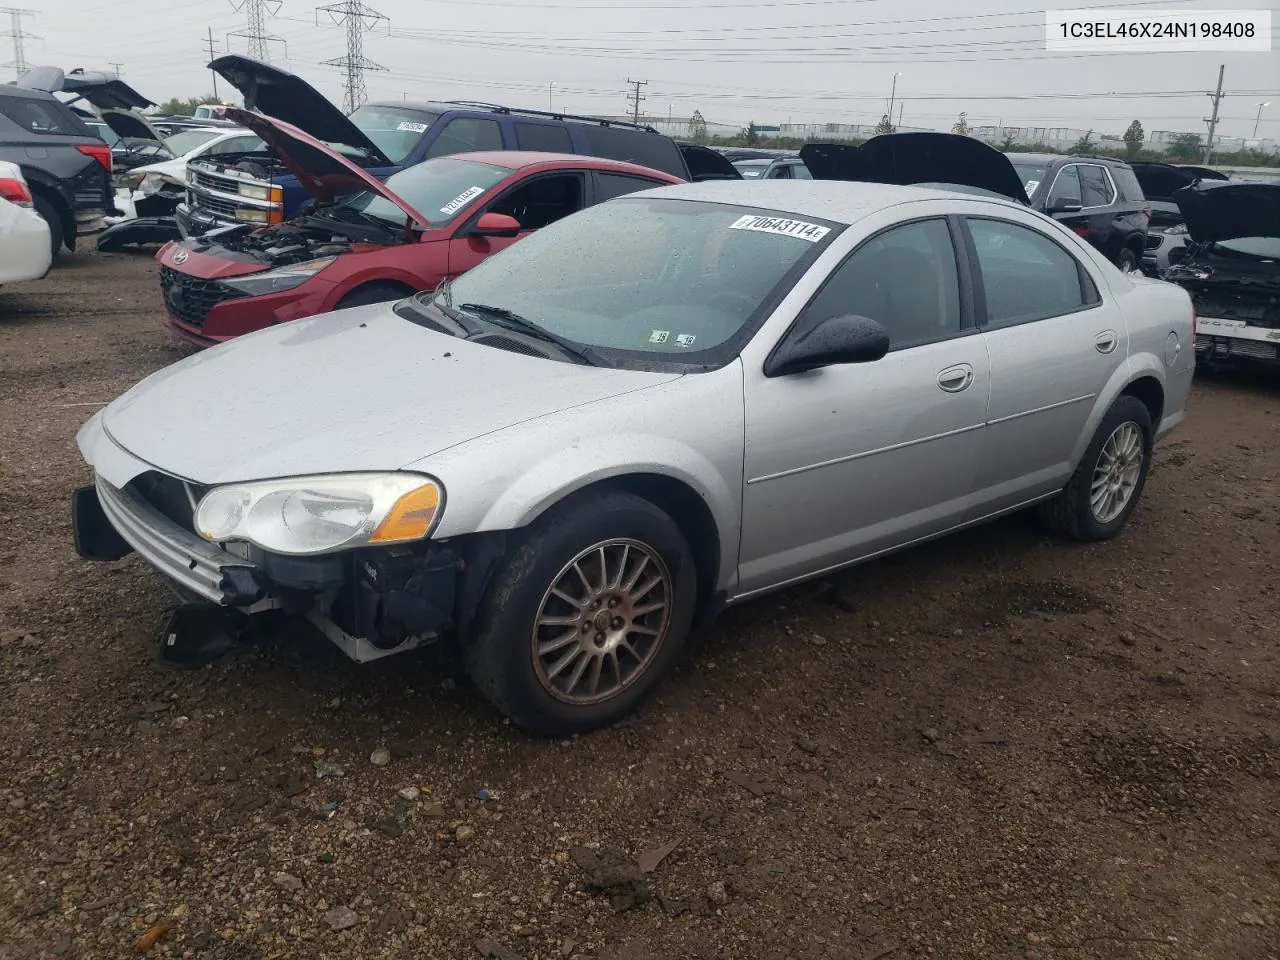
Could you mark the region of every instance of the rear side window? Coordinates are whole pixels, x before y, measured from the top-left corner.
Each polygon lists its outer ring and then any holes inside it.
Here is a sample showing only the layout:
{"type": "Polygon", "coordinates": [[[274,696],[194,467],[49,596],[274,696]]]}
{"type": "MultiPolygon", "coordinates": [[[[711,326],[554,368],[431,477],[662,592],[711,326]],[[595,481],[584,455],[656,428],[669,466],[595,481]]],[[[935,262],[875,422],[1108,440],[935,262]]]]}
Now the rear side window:
{"type": "Polygon", "coordinates": [[[429,158],[461,153],[489,150],[502,150],[503,146],[500,127],[496,121],[484,118],[468,117],[458,117],[447,122],[442,128],[427,152],[429,158]]]}
{"type": "Polygon", "coordinates": [[[28,133],[48,135],[90,137],[95,136],[83,122],[62,104],[52,99],[0,96],[0,112],[28,133]]]}
{"type": "Polygon", "coordinates": [[[588,143],[587,154],[608,159],[630,162],[662,171],[683,178],[688,176],[682,154],[674,141],[662,135],[623,128],[587,125],[581,126],[588,143]]]}
{"type": "Polygon", "coordinates": [[[1077,165],[1068,165],[1060,169],[1054,180],[1050,194],[1047,200],[1047,206],[1053,206],[1059,204],[1082,204],[1082,189],[1077,165]]]}
{"type": "Polygon", "coordinates": [[[995,329],[1072,313],[1098,301],[1096,291],[1076,259],[1054,241],[1029,228],[1004,221],[974,218],[966,220],[980,269],[987,313],[985,329],[995,329]]]}
{"type": "Polygon", "coordinates": [[[804,163],[800,163],[792,165],[792,176],[796,179],[813,180],[812,174],[804,163]]]}
{"type": "Polygon", "coordinates": [[[518,150],[523,150],[560,153],[573,153],[572,144],[568,131],[563,127],[550,124],[518,122],[514,124],[518,150]]]}
{"type": "Polygon", "coordinates": [[[1085,207],[1107,206],[1115,200],[1115,192],[1108,177],[1107,171],[1101,166],[1089,164],[1079,166],[1081,182],[1083,192],[1082,202],[1085,207]]]}
{"type": "Polygon", "coordinates": [[[627,175],[600,172],[596,174],[596,202],[603,202],[624,195],[664,185],[660,182],[627,175]]]}
{"type": "Polygon", "coordinates": [[[1145,201],[1144,193],[1138,180],[1132,169],[1127,167],[1110,167],[1110,172],[1122,198],[1128,202],[1141,203],[1145,201]]]}

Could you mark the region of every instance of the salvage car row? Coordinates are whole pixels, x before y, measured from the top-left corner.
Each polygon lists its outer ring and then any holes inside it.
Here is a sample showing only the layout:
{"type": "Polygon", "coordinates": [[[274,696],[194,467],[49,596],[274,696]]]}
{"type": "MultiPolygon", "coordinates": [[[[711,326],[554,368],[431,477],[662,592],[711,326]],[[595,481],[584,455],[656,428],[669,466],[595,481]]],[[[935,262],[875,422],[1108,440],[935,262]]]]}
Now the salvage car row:
{"type": "Polygon", "coordinates": [[[799,156],[810,177],[740,177],[727,158],[639,127],[474,104],[370,106],[360,123],[331,108],[282,119],[305,101],[291,76],[241,57],[222,65],[251,106],[223,111],[236,134],[258,138],[258,159],[193,158],[174,215],[184,235],[157,253],[170,326],[207,349],[150,376],[88,420],[77,439],[93,478],[72,500],[75,546],[83,558],[112,562],[136,551],[187,600],[164,633],[169,656],[194,663],[226,651],[248,624],[282,616],[303,619],[360,663],[439,642],[455,645],[480,691],[513,721],[551,733],[583,732],[625,717],[669,671],[694,623],[734,603],[1028,507],[1059,536],[1098,542],[1118,535],[1139,504],[1155,443],[1181,423],[1197,357],[1246,341],[1276,348],[1274,259],[1255,243],[1273,229],[1274,197],[1252,184],[1192,182],[1174,193],[1196,243],[1176,269],[1213,313],[1197,319],[1188,290],[1138,274],[1127,219],[1141,191],[1128,167],[1098,158],[1013,157],[957,134],[889,134],[856,146],[810,143],[799,156]],[[1092,212],[1090,189],[1102,190],[1108,210],[1092,212]]]}

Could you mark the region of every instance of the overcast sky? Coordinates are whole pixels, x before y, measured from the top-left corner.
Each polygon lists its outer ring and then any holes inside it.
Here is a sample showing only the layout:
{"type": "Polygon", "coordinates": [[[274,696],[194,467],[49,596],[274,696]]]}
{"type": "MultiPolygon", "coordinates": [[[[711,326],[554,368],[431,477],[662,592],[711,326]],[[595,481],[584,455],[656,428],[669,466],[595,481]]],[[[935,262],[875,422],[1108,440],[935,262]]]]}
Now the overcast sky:
{"type": "MultiPolygon", "coordinates": [[[[365,34],[365,55],[388,69],[367,74],[370,99],[472,99],[545,109],[550,96],[556,110],[600,114],[627,113],[627,79],[646,80],[644,109],[654,116],[688,117],[697,108],[708,121],[729,123],[874,122],[883,114],[895,71],[903,125],[947,128],[964,109],[971,125],[990,123],[1080,127],[1118,134],[1135,117],[1149,130],[1203,131],[1219,64],[1227,65],[1220,135],[1251,136],[1259,101],[1273,101],[1263,112],[1258,136],[1280,139],[1280,53],[1046,54],[1043,9],[1029,0],[546,0],[372,0],[367,5],[390,18],[365,34]]],[[[210,28],[218,51],[245,52],[244,15],[222,0],[15,0],[37,12],[22,23],[42,39],[26,41],[28,63],[106,69],[118,61],[125,78],[154,101],[205,94],[213,87],[204,42],[210,28]]],[[[266,28],[286,42],[271,44],[271,58],[341,103],[342,75],[319,63],[345,54],[345,32],[309,1],[283,0],[266,28]]],[[[1264,0],[1077,0],[1053,8],[1272,9],[1264,0]]],[[[0,63],[10,59],[7,38],[0,41],[0,63]]]]}

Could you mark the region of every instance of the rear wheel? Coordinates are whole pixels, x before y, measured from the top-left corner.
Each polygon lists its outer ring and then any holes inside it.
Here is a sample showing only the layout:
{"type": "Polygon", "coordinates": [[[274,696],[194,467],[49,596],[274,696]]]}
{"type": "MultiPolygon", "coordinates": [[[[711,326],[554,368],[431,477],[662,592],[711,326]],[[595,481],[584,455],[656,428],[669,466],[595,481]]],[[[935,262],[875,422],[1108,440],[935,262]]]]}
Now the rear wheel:
{"type": "Polygon", "coordinates": [[[649,501],[618,490],[580,496],[548,512],[521,534],[495,574],[479,612],[476,634],[463,650],[468,672],[488,699],[517,723],[539,732],[557,735],[581,733],[616,722],[632,711],[655,686],[677,658],[690,629],[696,594],[695,564],[688,542],[672,519],[649,501]]]}
{"type": "Polygon", "coordinates": [[[1104,417],[1070,481],[1060,494],[1040,507],[1041,518],[1053,532],[1082,541],[1098,541],[1111,538],[1120,532],[1137,506],[1149,470],[1154,431],[1149,411],[1137,398],[1127,395],[1119,397],[1104,417]]]}
{"type": "Polygon", "coordinates": [[[34,208],[38,215],[48,223],[50,235],[51,254],[54,261],[58,260],[64,241],[64,230],[62,218],[52,203],[37,194],[33,199],[34,208]]]}
{"type": "Polygon", "coordinates": [[[342,309],[379,303],[397,301],[405,297],[411,292],[405,287],[398,284],[385,282],[374,282],[360,287],[345,296],[337,305],[337,309],[342,309]]]}

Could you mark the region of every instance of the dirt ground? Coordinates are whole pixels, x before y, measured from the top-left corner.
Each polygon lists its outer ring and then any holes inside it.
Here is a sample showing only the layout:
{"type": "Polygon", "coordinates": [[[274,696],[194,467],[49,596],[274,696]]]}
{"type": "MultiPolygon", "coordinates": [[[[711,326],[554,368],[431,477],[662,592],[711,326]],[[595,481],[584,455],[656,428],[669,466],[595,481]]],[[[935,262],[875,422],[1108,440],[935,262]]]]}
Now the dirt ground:
{"type": "Polygon", "coordinates": [[[151,956],[217,958],[368,958],[886,960],[928,957],[1276,960],[1280,950],[1280,385],[1263,377],[1223,375],[1195,384],[1187,423],[1158,454],[1142,508],[1121,539],[1092,547],[1051,542],[1021,516],[733,610],[696,638],[680,669],[631,723],[563,743],[526,736],[504,723],[471,691],[413,655],[359,668],[323,644],[281,640],[247,648],[200,672],[169,671],[155,661],[156,636],[171,595],[140,561],[82,563],[72,551],[68,495],[88,479],[72,437],[97,406],[180,354],[161,325],[154,263],[147,257],[79,253],[42,281],[0,290],[0,957],[127,957],[146,931],[167,922],[151,956]],[[645,874],[631,861],[679,844],[645,874]]]}

